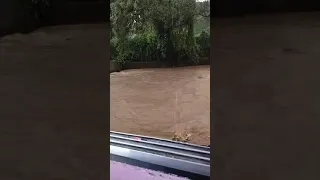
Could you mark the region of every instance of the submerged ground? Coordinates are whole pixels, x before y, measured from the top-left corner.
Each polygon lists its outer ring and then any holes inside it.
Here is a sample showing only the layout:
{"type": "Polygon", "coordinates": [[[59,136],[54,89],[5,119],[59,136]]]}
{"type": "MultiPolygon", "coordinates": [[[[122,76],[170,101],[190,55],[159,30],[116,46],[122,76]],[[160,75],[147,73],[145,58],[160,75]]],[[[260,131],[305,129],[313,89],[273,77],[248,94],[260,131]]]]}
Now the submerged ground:
{"type": "Polygon", "coordinates": [[[110,101],[111,105],[110,114],[111,112],[110,122],[111,130],[159,137],[171,139],[175,136],[179,139],[180,137],[193,143],[206,145],[210,143],[210,66],[195,66],[193,67],[169,68],[129,70],[113,73],[110,74],[110,101]]]}

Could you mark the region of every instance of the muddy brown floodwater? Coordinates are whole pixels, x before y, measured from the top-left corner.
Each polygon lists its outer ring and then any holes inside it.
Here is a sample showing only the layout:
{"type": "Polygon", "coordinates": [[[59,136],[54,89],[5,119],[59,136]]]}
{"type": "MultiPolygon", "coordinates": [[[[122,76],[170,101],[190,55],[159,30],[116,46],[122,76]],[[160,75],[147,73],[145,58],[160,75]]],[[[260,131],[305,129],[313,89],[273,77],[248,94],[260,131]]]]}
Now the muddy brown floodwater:
{"type": "Polygon", "coordinates": [[[110,124],[111,130],[171,139],[174,135],[181,136],[189,136],[190,142],[198,144],[209,144],[210,140],[210,66],[195,66],[193,67],[170,68],[158,69],[149,69],[127,70],[110,74],[110,91],[111,105],[110,115],[111,113],[110,124]]]}

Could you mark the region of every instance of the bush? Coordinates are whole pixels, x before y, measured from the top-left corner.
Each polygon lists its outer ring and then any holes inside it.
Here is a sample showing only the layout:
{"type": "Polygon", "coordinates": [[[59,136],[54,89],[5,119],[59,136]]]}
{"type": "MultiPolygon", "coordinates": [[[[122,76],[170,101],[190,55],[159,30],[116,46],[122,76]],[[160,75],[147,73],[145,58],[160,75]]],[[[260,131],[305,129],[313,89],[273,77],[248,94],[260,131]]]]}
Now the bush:
{"type": "Polygon", "coordinates": [[[117,49],[116,51],[117,39],[116,38],[112,38],[110,41],[110,60],[116,60],[117,58],[117,49]]]}
{"type": "Polygon", "coordinates": [[[188,54],[188,49],[185,42],[186,42],[186,40],[187,36],[185,32],[174,31],[173,34],[173,38],[174,48],[177,60],[180,61],[189,59],[188,54]]]}
{"type": "MultiPolygon", "coordinates": [[[[164,53],[160,53],[164,50],[160,50],[160,43],[155,33],[151,32],[144,32],[146,33],[130,35],[127,40],[127,49],[125,54],[122,54],[120,59],[117,49],[117,40],[114,36],[110,41],[110,56],[111,60],[115,60],[120,63],[124,63],[128,61],[140,62],[157,61],[164,58],[159,56],[164,56],[164,53]]],[[[174,43],[174,47],[176,58],[180,61],[190,60],[188,49],[185,42],[187,37],[183,34],[179,34],[173,33],[174,43]]],[[[197,50],[200,57],[209,57],[210,53],[210,33],[207,31],[203,31],[200,35],[195,37],[196,42],[197,46],[197,50]]]]}
{"type": "MultiPolygon", "coordinates": [[[[154,61],[158,60],[157,55],[158,50],[157,47],[158,43],[156,35],[153,33],[145,33],[141,34],[136,34],[129,37],[128,38],[128,53],[127,53],[120,58],[126,61],[143,62],[150,61],[154,61]]],[[[119,61],[119,56],[117,49],[117,41],[114,37],[110,42],[110,55],[112,60],[115,60],[121,63],[125,63],[121,61],[119,61]]]]}
{"type": "Polygon", "coordinates": [[[203,30],[200,35],[196,37],[196,42],[198,46],[198,52],[199,56],[204,57],[209,57],[210,55],[210,32],[203,30]]]}
{"type": "Polygon", "coordinates": [[[136,35],[129,39],[130,53],[130,57],[128,57],[129,60],[134,61],[140,61],[144,62],[149,61],[156,61],[157,59],[157,38],[155,34],[151,33],[146,33],[142,34],[136,35]]]}

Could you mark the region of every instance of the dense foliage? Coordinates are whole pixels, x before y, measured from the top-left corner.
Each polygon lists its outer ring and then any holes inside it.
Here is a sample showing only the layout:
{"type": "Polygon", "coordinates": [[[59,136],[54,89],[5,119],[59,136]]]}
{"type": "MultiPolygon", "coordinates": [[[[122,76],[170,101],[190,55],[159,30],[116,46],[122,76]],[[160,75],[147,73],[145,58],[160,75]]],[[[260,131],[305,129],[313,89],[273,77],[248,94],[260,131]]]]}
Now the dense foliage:
{"type": "Polygon", "coordinates": [[[196,41],[199,47],[199,52],[198,50],[199,55],[205,57],[209,57],[210,53],[210,33],[207,31],[202,31],[202,33],[198,36],[196,36],[196,41]]]}
{"type": "Polygon", "coordinates": [[[210,39],[210,35],[209,31],[201,33],[196,41],[195,31],[196,16],[204,15],[198,12],[203,12],[203,7],[207,7],[199,4],[194,0],[116,0],[111,3],[111,25],[112,29],[111,40],[111,58],[119,62],[123,63],[127,61],[169,61],[176,65],[179,61],[190,60],[197,63],[199,56],[208,56],[208,50],[210,39]]]}

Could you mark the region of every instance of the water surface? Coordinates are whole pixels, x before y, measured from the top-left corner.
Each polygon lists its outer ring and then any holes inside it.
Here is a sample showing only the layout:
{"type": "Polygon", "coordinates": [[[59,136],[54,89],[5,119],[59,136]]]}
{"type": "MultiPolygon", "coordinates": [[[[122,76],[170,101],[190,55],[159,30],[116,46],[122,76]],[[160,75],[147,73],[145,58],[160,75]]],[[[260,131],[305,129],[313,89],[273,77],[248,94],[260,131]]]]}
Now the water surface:
{"type": "Polygon", "coordinates": [[[188,136],[191,143],[202,144],[209,144],[210,140],[210,66],[196,66],[192,67],[171,68],[151,69],[147,69],[127,70],[110,74],[110,100],[111,112],[110,122],[111,130],[137,134],[146,135],[164,138],[172,138],[175,134],[179,136],[188,136]]]}

